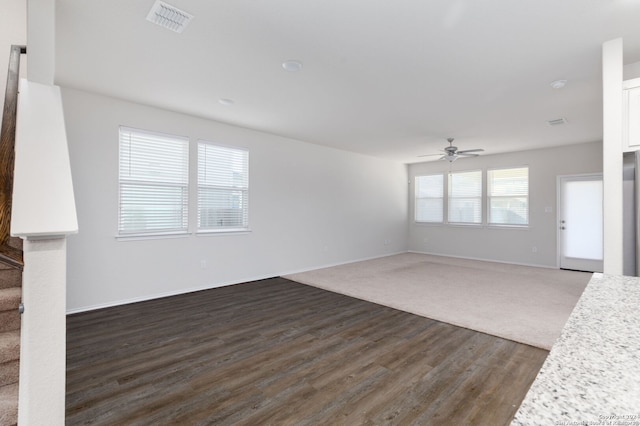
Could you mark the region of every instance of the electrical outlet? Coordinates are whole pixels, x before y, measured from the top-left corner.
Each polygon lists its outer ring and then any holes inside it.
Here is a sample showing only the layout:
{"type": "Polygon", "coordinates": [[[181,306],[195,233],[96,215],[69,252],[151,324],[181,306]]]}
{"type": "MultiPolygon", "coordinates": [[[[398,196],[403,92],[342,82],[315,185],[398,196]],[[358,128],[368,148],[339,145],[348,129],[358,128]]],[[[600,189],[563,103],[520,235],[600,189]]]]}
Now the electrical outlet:
{"type": "Polygon", "coordinates": [[[537,246],[533,246],[532,248],[532,252],[535,253],[539,252],[538,251],[538,250],[537,246]]]}
{"type": "Polygon", "coordinates": [[[200,261],[201,270],[202,269],[207,269],[207,261],[203,259],[203,260],[200,261]]]}

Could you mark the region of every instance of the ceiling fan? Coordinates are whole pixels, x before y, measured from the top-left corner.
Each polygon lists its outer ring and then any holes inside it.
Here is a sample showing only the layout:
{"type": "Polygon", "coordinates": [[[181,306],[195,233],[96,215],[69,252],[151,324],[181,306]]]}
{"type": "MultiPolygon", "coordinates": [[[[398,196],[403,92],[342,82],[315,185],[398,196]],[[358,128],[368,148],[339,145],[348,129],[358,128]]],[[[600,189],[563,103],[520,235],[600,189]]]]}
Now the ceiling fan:
{"type": "MultiPolygon", "coordinates": [[[[449,146],[444,148],[444,153],[439,160],[446,160],[450,162],[455,161],[458,157],[462,156],[467,157],[474,157],[478,156],[477,152],[483,152],[483,149],[475,149],[459,151],[457,147],[452,145],[454,138],[447,138],[448,143],[449,141],[449,146]]],[[[429,156],[440,155],[442,154],[428,154],[417,156],[420,157],[424,157],[429,156]]]]}

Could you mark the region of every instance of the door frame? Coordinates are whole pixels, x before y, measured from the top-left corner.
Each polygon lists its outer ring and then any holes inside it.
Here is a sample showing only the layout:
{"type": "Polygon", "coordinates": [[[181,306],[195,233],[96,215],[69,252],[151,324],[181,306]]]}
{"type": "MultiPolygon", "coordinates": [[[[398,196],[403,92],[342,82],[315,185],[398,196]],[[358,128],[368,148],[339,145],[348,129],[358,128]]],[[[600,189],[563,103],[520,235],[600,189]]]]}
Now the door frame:
{"type": "MultiPolygon", "coordinates": [[[[556,182],[556,220],[555,225],[557,245],[556,268],[561,269],[562,245],[562,234],[560,231],[563,209],[562,211],[562,180],[569,178],[569,179],[574,178],[578,180],[582,179],[587,180],[590,178],[598,178],[603,181],[603,172],[597,173],[588,173],[564,175],[557,175],[556,182]]],[[[604,228],[604,222],[603,224],[603,230],[604,228]]]]}

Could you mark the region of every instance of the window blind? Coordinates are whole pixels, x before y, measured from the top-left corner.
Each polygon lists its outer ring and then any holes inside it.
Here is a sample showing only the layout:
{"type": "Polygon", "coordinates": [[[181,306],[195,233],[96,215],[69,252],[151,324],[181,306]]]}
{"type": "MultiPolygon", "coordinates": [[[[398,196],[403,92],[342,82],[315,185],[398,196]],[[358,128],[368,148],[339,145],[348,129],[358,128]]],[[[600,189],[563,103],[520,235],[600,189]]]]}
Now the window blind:
{"type": "Polygon", "coordinates": [[[528,209],[529,188],[528,181],[528,167],[523,167],[519,168],[501,169],[488,170],[488,188],[489,224],[508,225],[528,225],[529,220],[528,209]]]}
{"type": "Polygon", "coordinates": [[[248,229],[248,151],[243,149],[220,146],[207,142],[201,141],[198,145],[198,231],[216,231],[248,229]]]}
{"type": "Polygon", "coordinates": [[[448,220],[451,223],[461,223],[478,224],[482,223],[482,171],[477,171],[457,172],[449,174],[448,220]]]}
{"type": "Polygon", "coordinates": [[[415,222],[443,223],[444,193],[444,174],[437,174],[435,175],[417,176],[415,180],[415,222]]]}
{"type": "Polygon", "coordinates": [[[188,216],[188,158],[189,142],[188,138],[154,133],[136,129],[121,127],[119,134],[119,218],[118,227],[119,235],[158,233],[158,234],[187,232],[188,216]]]}

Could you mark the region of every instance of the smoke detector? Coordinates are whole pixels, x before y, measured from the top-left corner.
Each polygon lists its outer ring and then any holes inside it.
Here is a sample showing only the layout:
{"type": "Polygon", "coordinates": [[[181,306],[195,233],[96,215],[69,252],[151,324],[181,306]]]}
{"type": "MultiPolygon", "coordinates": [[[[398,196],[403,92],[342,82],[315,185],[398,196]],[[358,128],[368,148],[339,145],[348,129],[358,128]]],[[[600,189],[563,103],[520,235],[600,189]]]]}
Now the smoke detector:
{"type": "Polygon", "coordinates": [[[186,27],[193,18],[193,15],[179,9],[162,1],[157,0],[152,7],[147,16],[146,19],[151,22],[178,33],[182,33],[186,27]]]}

